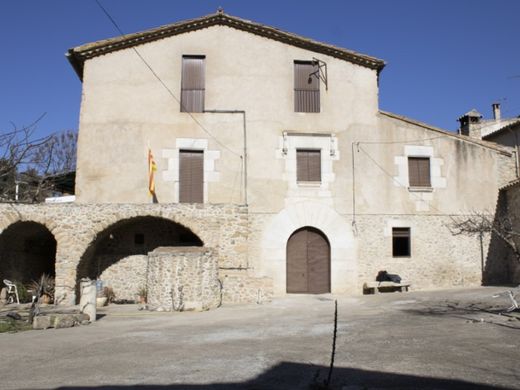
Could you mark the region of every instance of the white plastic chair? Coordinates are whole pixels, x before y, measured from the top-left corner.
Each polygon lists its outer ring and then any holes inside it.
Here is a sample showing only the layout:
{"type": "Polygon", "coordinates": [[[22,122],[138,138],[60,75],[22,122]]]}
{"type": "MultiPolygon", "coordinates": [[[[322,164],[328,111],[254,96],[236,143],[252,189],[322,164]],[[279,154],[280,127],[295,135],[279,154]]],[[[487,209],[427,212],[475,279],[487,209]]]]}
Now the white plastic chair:
{"type": "Polygon", "coordinates": [[[8,303],[13,303],[14,299],[12,298],[12,294],[14,294],[16,298],[17,304],[20,304],[19,299],[17,288],[17,286],[13,283],[10,281],[6,279],[3,280],[4,283],[7,287],[8,303]]]}

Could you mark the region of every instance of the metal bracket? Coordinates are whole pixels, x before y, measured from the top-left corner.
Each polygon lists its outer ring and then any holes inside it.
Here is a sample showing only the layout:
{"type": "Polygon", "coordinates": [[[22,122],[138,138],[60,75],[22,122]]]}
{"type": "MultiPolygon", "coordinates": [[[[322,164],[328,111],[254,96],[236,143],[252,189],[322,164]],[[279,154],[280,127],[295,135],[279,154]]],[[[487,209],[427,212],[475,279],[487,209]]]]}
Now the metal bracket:
{"type": "Polygon", "coordinates": [[[323,82],[325,86],[326,90],[328,90],[328,82],[327,65],[325,62],[314,57],[312,59],[312,65],[317,66],[317,70],[309,74],[309,77],[313,76],[317,78],[323,82]]]}

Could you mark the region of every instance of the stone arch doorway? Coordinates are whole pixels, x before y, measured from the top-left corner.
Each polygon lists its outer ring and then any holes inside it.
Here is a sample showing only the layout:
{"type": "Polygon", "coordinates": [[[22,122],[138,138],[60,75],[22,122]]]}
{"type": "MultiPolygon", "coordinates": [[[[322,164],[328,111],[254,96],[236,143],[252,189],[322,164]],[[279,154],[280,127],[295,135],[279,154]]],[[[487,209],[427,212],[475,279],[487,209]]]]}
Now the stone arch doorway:
{"type": "Polygon", "coordinates": [[[165,218],[149,216],[140,216],[119,221],[111,225],[99,233],[87,248],[78,265],[77,272],[76,295],[79,300],[79,279],[86,277],[103,280],[105,286],[112,287],[117,299],[125,299],[130,300],[135,299],[138,290],[146,285],[146,276],[148,257],[148,253],[159,247],[188,246],[203,246],[202,240],[185,226],[165,218]]]}
{"type": "Polygon", "coordinates": [[[0,235],[0,284],[5,279],[25,284],[38,280],[43,273],[55,277],[55,270],[56,250],[57,244],[55,238],[48,228],[42,224],[31,221],[19,221],[6,228],[0,235]]]}
{"type": "Polygon", "coordinates": [[[330,292],[330,271],[331,267],[330,244],[324,233],[317,229],[309,226],[306,226],[295,231],[289,238],[287,242],[287,263],[286,267],[287,273],[287,293],[307,293],[318,294],[330,292]]]}

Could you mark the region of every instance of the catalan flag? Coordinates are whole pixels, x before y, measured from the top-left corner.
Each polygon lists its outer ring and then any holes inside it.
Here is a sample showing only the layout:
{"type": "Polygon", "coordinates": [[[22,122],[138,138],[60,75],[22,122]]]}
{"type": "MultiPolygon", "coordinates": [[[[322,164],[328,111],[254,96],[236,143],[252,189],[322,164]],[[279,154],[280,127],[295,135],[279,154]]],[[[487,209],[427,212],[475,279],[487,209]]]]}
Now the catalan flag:
{"type": "Polygon", "coordinates": [[[148,152],[148,166],[149,180],[149,184],[148,188],[150,195],[154,196],[155,194],[155,178],[154,180],[155,173],[156,169],[157,171],[157,166],[152,153],[151,149],[149,147],[148,152]]]}

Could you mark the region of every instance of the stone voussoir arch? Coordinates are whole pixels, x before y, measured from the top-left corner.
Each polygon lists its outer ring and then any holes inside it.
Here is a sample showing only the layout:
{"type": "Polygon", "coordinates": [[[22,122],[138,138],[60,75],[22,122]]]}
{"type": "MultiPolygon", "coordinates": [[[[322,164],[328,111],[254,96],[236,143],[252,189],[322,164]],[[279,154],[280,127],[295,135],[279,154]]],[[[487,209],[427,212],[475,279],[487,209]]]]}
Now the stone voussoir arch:
{"type": "Polygon", "coordinates": [[[288,240],[293,233],[304,227],[311,227],[317,229],[323,233],[330,244],[331,256],[331,293],[355,292],[357,288],[357,267],[356,244],[351,225],[346,219],[330,207],[322,203],[310,201],[300,201],[288,205],[271,219],[265,226],[262,237],[262,257],[263,269],[267,276],[272,276],[275,294],[280,295],[285,294],[286,284],[286,248],[288,240]]]}

